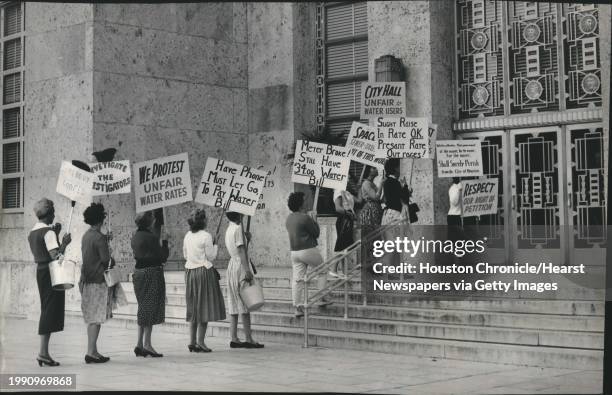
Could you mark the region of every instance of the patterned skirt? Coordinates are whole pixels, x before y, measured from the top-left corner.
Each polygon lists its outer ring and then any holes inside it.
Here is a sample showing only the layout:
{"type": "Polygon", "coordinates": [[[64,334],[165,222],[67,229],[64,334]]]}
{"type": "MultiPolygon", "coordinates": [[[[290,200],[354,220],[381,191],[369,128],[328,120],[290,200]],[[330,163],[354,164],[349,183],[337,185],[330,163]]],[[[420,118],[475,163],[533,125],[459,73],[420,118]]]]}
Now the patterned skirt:
{"type": "Polygon", "coordinates": [[[194,323],[201,323],[224,320],[226,317],[225,306],[220,285],[214,268],[208,269],[204,266],[194,269],[186,269],[185,275],[186,293],[186,321],[194,323]]]}
{"type": "Polygon", "coordinates": [[[49,267],[45,264],[39,264],[37,270],[36,276],[40,299],[41,311],[39,322],[39,327],[38,331],[39,335],[47,334],[55,332],[63,331],[64,327],[65,301],[65,292],[53,290],[51,282],[49,267]]]}
{"type": "Polygon", "coordinates": [[[383,210],[379,201],[367,200],[359,214],[359,221],[362,227],[367,228],[375,228],[380,226],[382,220],[383,214],[383,210]]]}
{"type": "Polygon", "coordinates": [[[137,322],[139,326],[150,326],[160,324],[165,321],[166,288],[164,274],[162,266],[156,266],[139,269],[135,269],[132,277],[135,295],[138,303],[137,322]]]}
{"type": "Polygon", "coordinates": [[[248,313],[248,310],[241,298],[240,293],[240,289],[241,283],[245,276],[245,273],[239,257],[232,257],[228,263],[227,272],[227,303],[229,315],[242,314],[248,313]]]}
{"type": "Polygon", "coordinates": [[[112,316],[112,289],[108,287],[106,283],[86,283],[80,282],[79,286],[81,294],[81,309],[85,323],[90,324],[101,324],[113,317],[112,316]]]}

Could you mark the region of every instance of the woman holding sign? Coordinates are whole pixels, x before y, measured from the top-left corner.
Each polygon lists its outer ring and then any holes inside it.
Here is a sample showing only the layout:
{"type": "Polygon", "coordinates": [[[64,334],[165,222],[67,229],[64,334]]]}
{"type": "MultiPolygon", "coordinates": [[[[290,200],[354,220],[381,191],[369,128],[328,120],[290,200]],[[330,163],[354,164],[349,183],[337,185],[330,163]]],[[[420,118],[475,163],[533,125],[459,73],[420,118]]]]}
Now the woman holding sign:
{"type": "Polygon", "coordinates": [[[159,240],[152,231],[155,225],[155,217],[152,211],[147,211],[136,215],[135,222],[138,228],[131,240],[131,245],[136,263],[132,279],[135,293],[138,304],[137,319],[138,327],[138,341],[134,351],[135,355],[145,357],[149,356],[162,358],[163,354],[157,353],[151,343],[152,326],[165,322],[165,312],[166,292],[163,265],[169,255],[167,245],[160,246],[159,240]]]}
{"type": "Polygon", "coordinates": [[[388,158],[384,165],[387,176],[383,184],[384,201],[386,206],[382,219],[382,225],[387,225],[393,223],[408,223],[408,218],[401,213],[406,211],[403,207],[409,205],[412,192],[408,187],[404,179],[401,181],[398,179],[400,174],[400,160],[397,158],[388,158]]]}
{"type": "Polygon", "coordinates": [[[230,333],[231,337],[230,348],[263,348],[265,345],[255,342],[252,337],[250,314],[240,295],[240,289],[243,282],[252,282],[253,276],[246,253],[246,247],[241,225],[242,215],[236,212],[227,212],[226,215],[230,223],[226,230],[225,239],[226,247],[230,255],[230,259],[227,270],[227,296],[228,308],[230,316],[230,333]],[[238,317],[239,313],[241,315],[246,341],[242,343],[238,338],[237,331],[238,317]]]}
{"type": "Polygon", "coordinates": [[[37,265],[36,277],[40,298],[41,309],[38,332],[40,336],[40,349],[37,359],[39,365],[57,366],[61,364],[51,358],[48,350],[51,333],[63,331],[64,326],[65,292],[53,291],[49,267],[49,263],[58,258],[65,250],[71,240],[70,234],[65,234],[62,239],[62,244],[57,243],[61,225],[50,226],[55,217],[54,203],[50,200],[43,198],[34,205],[34,212],[38,220],[28,236],[28,240],[32,254],[37,265]]]}
{"type": "Polygon", "coordinates": [[[206,231],[207,221],[206,214],[203,209],[196,209],[188,220],[190,231],[185,235],[183,243],[183,254],[186,261],[185,265],[186,303],[186,321],[190,322],[190,341],[188,348],[190,352],[212,352],[204,343],[208,322],[226,319],[225,308],[222,292],[219,283],[220,276],[213,265],[213,261],[217,256],[218,249],[210,233],[206,231]]]}
{"type": "Polygon", "coordinates": [[[380,226],[382,221],[383,211],[381,203],[382,188],[378,188],[374,182],[374,178],[378,177],[378,172],[377,168],[370,166],[366,166],[364,177],[361,187],[361,195],[364,202],[363,207],[359,213],[359,222],[366,232],[366,234],[372,231],[380,226]]]}

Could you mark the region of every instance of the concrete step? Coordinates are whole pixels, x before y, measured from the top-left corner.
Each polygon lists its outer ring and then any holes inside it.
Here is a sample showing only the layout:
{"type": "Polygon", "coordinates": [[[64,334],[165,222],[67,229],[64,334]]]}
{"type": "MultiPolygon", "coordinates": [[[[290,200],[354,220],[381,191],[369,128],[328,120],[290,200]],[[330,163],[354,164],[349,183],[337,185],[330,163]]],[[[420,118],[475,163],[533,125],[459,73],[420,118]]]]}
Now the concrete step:
{"type": "MultiPolygon", "coordinates": [[[[349,318],[395,321],[414,323],[423,323],[467,325],[481,327],[494,327],[518,329],[555,330],[589,332],[603,332],[603,317],[565,315],[521,314],[493,312],[478,312],[455,310],[433,309],[417,309],[402,307],[387,307],[383,309],[377,306],[359,306],[349,305],[348,314],[349,318]]],[[[290,302],[278,300],[267,300],[261,311],[269,313],[275,313],[294,314],[294,308],[290,302]]],[[[312,312],[310,316],[338,317],[344,314],[343,306],[335,304],[312,312]]],[[[185,305],[168,305],[166,307],[166,316],[170,318],[185,318],[185,305]]],[[[128,315],[135,315],[137,310],[137,304],[131,303],[127,306],[121,307],[117,312],[128,315]]]]}
{"type": "MultiPolygon", "coordinates": [[[[546,367],[569,368],[580,366],[585,369],[600,369],[603,358],[603,352],[598,350],[584,350],[555,347],[531,346],[422,338],[364,333],[341,332],[318,329],[309,330],[309,346],[351,349],[437,358],[441,358],[546,367]]],[[[274,342],[299,345],[304,341],[302,328],[293,328],[254,324],[252,328],[254,338],[261,342],[274,342]]],[[[160,330],[187,335],[189,325],[183,320],[168,318],[166,323],[156,326],[156,330],[160,330]]],[[[105,325],[136,329],[135,317],[118,314],[105,325]]],[[[228,325],[225,321],[209,323],[209,336],[224,337],[229,340],[228,325]]]]}

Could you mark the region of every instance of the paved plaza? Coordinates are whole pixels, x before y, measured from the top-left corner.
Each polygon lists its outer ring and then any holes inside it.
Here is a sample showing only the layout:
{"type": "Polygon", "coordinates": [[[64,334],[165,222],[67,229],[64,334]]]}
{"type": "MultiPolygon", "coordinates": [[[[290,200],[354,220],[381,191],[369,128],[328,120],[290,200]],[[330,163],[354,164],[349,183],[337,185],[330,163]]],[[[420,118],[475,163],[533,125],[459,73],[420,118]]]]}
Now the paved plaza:
{"type": "Polygon", "coordinates": [[[86,365],[83,360],[86,348],[85,325],[77,318],[66,318],[66,330],[52,338],[51,355],[62,364],[58,368],[38,367],[35,360],[38,347],[37,325],[35,321],[9,318],[0,322],[1,373],[73,373],[77,375],[77,390],[85,391],[102,390],[165,390],[210,391],[305,392],[348,392],[404,394],[522,394],[601,393],[602,371],[555,369],[425,358],[360,351],[316,348],[304,349],[298,346],[268,343],[263,350],[229,349],[227,338],[211,337],[206,340],[213,353],[190,354],[187,349],[188,335],[154,331],[153,343],[158,352],[164,353],[164,358],[136,358],[133,353],[136,337],[135,331],[108,325],[102,327],[98,346],[101,353],[111,357],[111,362],[101,365],[86,365]]]}

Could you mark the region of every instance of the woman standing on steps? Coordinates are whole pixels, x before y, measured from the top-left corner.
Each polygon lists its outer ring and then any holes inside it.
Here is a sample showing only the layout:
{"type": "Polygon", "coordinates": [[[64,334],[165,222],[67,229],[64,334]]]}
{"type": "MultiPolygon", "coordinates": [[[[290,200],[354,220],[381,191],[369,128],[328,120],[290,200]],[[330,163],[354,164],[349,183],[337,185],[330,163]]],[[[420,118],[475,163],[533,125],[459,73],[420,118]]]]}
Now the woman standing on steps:
{"type": "MultiPolygon", "coordinates": [[[[255,342],[252,337],[250,313],[244,304],[240,296],[240,289],[243,282],[249,282],[253,280],[253,275],[246,254],[246,247],[241,226],[242,214],[235,212],[227,212],[226,215],[230,222],[225,234],[225,243],[230,255],[230,259],[227,270],[227,296],[228,308],[230,316],[230,333],[231,337],[230,348],[263,348],[265,345],[255,342]],[[239,339],[237,333],[238,317],[239,313],[241,315],[246,341],[242,343],[239,339]]],[[[246,234],[247,240],[250,240],[250,235],[246,234]]]]}
{"type": "Polygon", "coordinates": [[[49,341],[52,333],[63,331],[64,325],[65,299],[65,293],[53,290],[50,276],[49,263],[58,258],[65,250],[71,240],[70,234],[65,234],[62,239],[62,243],[58,244],[58,235],[61,229],[61,225],[51,226],[55,216],[54,203],[50,200],[43,198],[34,205],[34,212],[38,220],[28,236],[28,240],[32,254],[37,265],[36,279],[40,297],[41,310],[38,331],[40,338],[40,349],[37,359],[39,365],[57,366],[61,364],[52,359],[49,353],[49,341]]]}
{"type": "Polygon", "coordinates": [[[186,321],[190,322],[190,341],[188,348],[190,352],[211,352],[204,342],[208,322],[224,320],[226,316],[223,296],[219,282],[220,275],[213,265],[213,261],[217,256],[218,248],[210,233],[206,231],[207,221],[206,214],[203,209],[196,209],[188,220],[190,231],[185,235],[183,243],[183,254],[186,261],[185,265],[186,303],[186,321]]]}
{"type": "Polygon", "coordinates": [[[136,264],[132,279],[135,293],[138,304],[137,320],[139,328],[137,345],[134,350],[135,356],[143,356],[162,357],[164,354],[157,353],[151,342],[152,326],[165,322],[166,287],[163,266],[170,254],[165,243],[161,246],[158,239],[152,231],[155,223],[155,217],[152,211],[147,211],[136,215],[135,222],[138,228],[131,240],[131,245],[136,264]]]}

